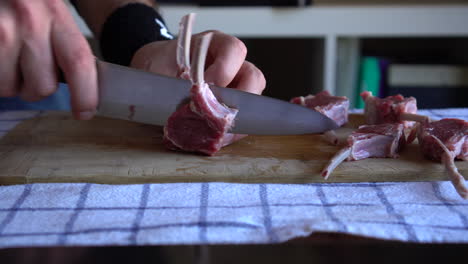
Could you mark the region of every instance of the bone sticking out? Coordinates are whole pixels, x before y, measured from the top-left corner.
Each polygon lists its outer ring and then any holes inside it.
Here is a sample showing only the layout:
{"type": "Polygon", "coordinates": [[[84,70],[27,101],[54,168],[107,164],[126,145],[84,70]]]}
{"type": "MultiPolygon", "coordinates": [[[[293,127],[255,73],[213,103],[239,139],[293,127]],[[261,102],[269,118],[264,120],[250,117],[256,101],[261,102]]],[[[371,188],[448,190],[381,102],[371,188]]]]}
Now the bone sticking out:
{"type": "Polygon", "coordinates": [[[400,114],[400,120],[403,121],[413,121],[421,123],[429,122],[431,121],[429,117],[427,116],[416,114],[404,112],[400,114]]]}
{"type": "Polygon", "coordinates": [[[406,144],[411,144],[417,137],[418,132],[420,128],[419,129],[420,125],[418,122],[413,128],[411,128],[410,132],[406,139],[406,144]]]}
{"type": "Polygon", "coordinates": [[[196,43],[197,47],[194,47],[194,60],[192,64],[191,71],[191,75],[193,79],[193,83],[197,85],[200,85],[204,83],[204,70],[206,57],[211,40],[213,33],[209,33],[205,35],[204,35],[198,43],[196,43]]]}
{"type": "Polygon", "coordinates": [[[322,177],[326,180],[337,166],[339,165],[350,156],[351,152],[351,147],[342,148],[339,152],[334,155],[322,171],[321,173],[322,177]]]}
{"type": "Polygon", "coordinates": [[[466,186],[464,177],[459,172],[455,164],[454,159],[455,158],[442,141],[435,136],[431,135],[441,148],[444,152],[442,155],[441,160],[445,167],[450,180],[460,196],[465,199],[468,199],[468,189],[466,186]]]}
{"type": "Polygon", "coordinates": [[[184,16],[181,20],[179,24],[179,35],[177,41],[176,59],[180,72],[181,77],[185,78],[189,77],[190,71],[190,47],[192,32],[193,25],[195,17],[195,13],[191,13],[184,16]]]}
{"type": "Polygon", "coordinates": [[[323,135],[325,140],[329,143],[333,145],[337,145],[338,143],[338,138],[334,130],[325,131],[323,135]]]}

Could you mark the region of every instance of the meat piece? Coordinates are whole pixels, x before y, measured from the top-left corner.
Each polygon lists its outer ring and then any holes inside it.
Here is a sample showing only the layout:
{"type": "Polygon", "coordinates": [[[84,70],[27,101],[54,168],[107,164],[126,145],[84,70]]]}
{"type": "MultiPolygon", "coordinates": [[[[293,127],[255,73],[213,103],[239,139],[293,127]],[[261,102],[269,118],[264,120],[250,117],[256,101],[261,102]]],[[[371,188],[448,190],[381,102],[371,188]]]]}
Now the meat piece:
{"type": "Polygon", "coordinates": [[[458,193],[465,199],[468,199],[468,190],[465,184],[465,180],[456,167],[454,161],[455,158],[466,161],[468,160],[468,122],[460,119],[447,118],[438,121],[422,123],[419,127],[418,136],[421,151],[426,158],[436,161],[442,161],[445,167],[449,177],[458,193]]]}
{"type": "Polygon", "coordinates": [[[193,85],[191,93],[191,102],[183,106],[170,116],[164,130],[164,141],[167,148],[174,150],[181,150],[191,152],[200,152],[208,155],[212,155],[224,147],[242,136],[229,133],[227,133],[233,124],[234,119],[237,113],[237,110],[229,108],[217,102],[207,84],[205,83],[201,85],[193,85]]]}
{"type": "Polygon", "coordinates": [[[348,122],[349,99],[343,96],[333,96],[327,91],[323,91],[315,95],[309,95],[305,97],[296,97],[291,99],[290,102],[293,103],[308,107],[308,108],[313,109],[325,115],[336,122],[340,126],[341,126],[348,122]]]}
{"type": "Polygon", "coordinates": [[[403,135],[403,125],[399,123],[389,123],[391,124],[369,125],[365,125],[361,126],[348,137],[348,143],[352,150],[348,159],[349,160],[358,160],[371,157],[380,158],[397,158],[400,148],[404,146],[405,142],[403,135]]]}
{"type": "MultiPolygon", "coordinates": [[[[183,76],[192,81],[193,85],[190,93],[190,102],[180,108],[170,116],[164,129],[164,143],[169,149],[203,153],[211,156],[225,146],[245,136],[228,133],[233,124],[237,111],[222,104],[216,99],[208,85],[204,80],[204,72],[205,60],[212,34],[212,32],[204,36],[194,49],[194,60],[190,68],[186,66],[191,65],[186,61],[190,56],[180,55],[181,49],[177,50],[177,60],[183,76]],[[183,64],[181,58],[185,58],[183,64]]],[[[185,23],[191,23],[192,19],[186,17],[182,20],[181,27],[181,31],[192,28],[186,26],[185,23]]],[[[184,44],[185,49],[190,49],[190,44],[184,44]]]]}
{"type": "Polygon", "coordinates": [[[376,124],[399,122],[403,122],[405,128],[409,128],[415,125],[413,121],[424,122],[428,120],[428,117],[416,114],[417,112],[417,103],[415,97],[410,97],[406,98],[399,94],[382,98],[374,97],[371,92],[365,91],[360,94],[365,103],[364,116],[365,114],[366,123],[371,125],[376,124]]]}
{"type": "Polygon", "coordinates": [[[369,158],[397,158],[399,151],[406,143],[403,131],[404,131],[404,125],[400,123],[386,123],[388,124],[370,125],[365,125],[361,126],[355,131],[349,135],[347,140],[348,146],[339,151],[329,162],[322,171],[322,175],[326,180],[334,169],[344,160],[353,161],[369,158]]]}
{"type": "MultiPolygon", "coordinates": [[[[309,95],[305,97],[296,97],[291,99],[290,102],[304,106],[317,111],[325,115],[336,122],[340,126],[341,126],[348,122],[349,99],[343,96],[333,96],[327,91],[323,91],[315,95],[309,95]]],[[[325,140],[335,145],[338,143],[338,139],[334,131],[328,131],[324,133],[325,140]]]]}
{"type": "Polygon", "coordinates": [[[468,160],[468,122],[460,119],[447,118],[437,121],[431,122],[421,124],[419,129],[418,138],[423,155],[427,158],[436,161],[440,161],[442,154],[444,151],[436,145],[434,140],[431,136],[438,138],[453,154],[454,158],[464,160],[468,160]]]}

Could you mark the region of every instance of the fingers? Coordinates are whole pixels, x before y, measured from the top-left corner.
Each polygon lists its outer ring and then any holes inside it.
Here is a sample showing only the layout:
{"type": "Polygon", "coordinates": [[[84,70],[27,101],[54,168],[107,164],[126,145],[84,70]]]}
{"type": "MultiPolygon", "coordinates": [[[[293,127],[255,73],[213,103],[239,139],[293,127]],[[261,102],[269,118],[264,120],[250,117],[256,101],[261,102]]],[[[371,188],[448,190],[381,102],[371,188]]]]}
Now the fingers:
{"type": "MultiPolygon", "coordinates": [[[[266,81],[262,72],[253,64],[245,60],[246,54],[246,47],[241,41],[231,36],[215,31],[214,32],[206,60],[208,67],[205,73],[205,81],[219,86],[239,89],[248,92],[259,94],[265,89],[266,81]]],[[[176,41],[172,41],[160,41],[145,45],[137,51],[132,60],[131,66],[143,70],[176,77],[178,70],[175,58],[177,46],[176,41]]],[[[192,39],[192,43],[196,43],[201,37],[210,32],[206,32],[195,35],[192,39]]],[[[192,56],[198,45],[192,45],[192,56]]]]}
{"type": "Polygon", "coordinates": [[[87,42],[75,24],[63,1],[57,1],[55,8],[55,18],[52,24],[51,36],[53,49],[58,65],[63,72],[70,89],[72,109],[75,118],[85,120],[92,118],[96,110],[98,101],[97,80],[97,72],[95,59],[87,42]]]}
{"type": "Polygon", "coordinates": [[[242,65],[240,69],[232,82],[228,86],[228,87],[237,89],[248,92],[257,94],[261,94],[265,88],[266,84],[265,78],[263,74],[256,66],[246,60],[242,65]]]}
{"type": "Polygon", "coordinates": [[[92,117],[97,104],[97,85],[96,68],[93,55],[86,41],[75,24],[66,6],[62,0],[33,1],[27,0],[0,1],[0,97],[14,96],[19,92],[22,98],[29,101],[35,101],[52,94],[56,90],[57,84],[57,72],[55,59],[63,70],[70,87],[73,111],[78,119],[88,119],[92,117]]]}
{"type": "Polygon", "coordinates": [[[179,72],[179,68],[174,58],[176,57],[176,49],[177,45],[175,40],[170,40],[168,41],[158,41],[150,43],[142,47],[135,53],[133,57],[130,65],[131,67],[146,71],[160,74],[168,76],[176,77],[179,72]]]}
{"type": "MultiPolygon", "coordinates": [[[[205,72],[205,79],[207,83],[212,83],[219,86],[225,87],[232,82],[237,73],[240,69],[246,57],[247,49],[244,43],[238,39],[234,37],[217,31],[213,31],[213,36],[210,47],[207,60],[207,68],[205,72]]],[[[198,35],[197,37],[207,33],[207,31],[198,35]]]]}
{"type": "Polygon", "coordinates": [[[15,1],[14,4],[18,15],[18,19],[22,42],[21,51],[19,59],[19,64],[23,81],[20,94],[22,98],[27,101],[37,101],[54,93],[57,88],[56,71],[49,37],[50,29],[50,19],[47,15],[47,11],[44,5],[39,4],[39,2],[35,2],[15,1]]]}
{"type": "MultiPolygon", "coordinates": [[[[265,87],[266,81],[262,72],[253,64],[245,60],[247,51],[245,46],[241,41],[234,37],[216,31],[209,31],[193,36],[191,48],[192,60],[194,60],[193,55],[197,46],[196,44],[202,36],[208,33],[213,32],[213,35],[206,60],[208,67],[205,72],[205,81],[220,86],[234,88],[253,93],[261,94],[265,87]]],[[[175,58],[177,46],[175,40],[170,41],[160,41],[145,45],[137,51],[132,60],[131,66],[143,70],[171,76],[177,77],[178,69],[175,58]]]]}
{"type": "MultiPolygon", "coordinates": [[[[259,94],[261,94],[266,85],[266,81],[262,72],[253,64],[245,60],[247,53],[247,49],[243,42],[232,36],[216,31],[214,31],[213,37],[211,43],[207,60],[208,67],[205,72],[205,79],[207,83],[213,83],[218,86],[236,88],[248,92],[259,94]]],[[[207,32],[205,32],[200,35],[207,34],[207,32]]]]}
{"type": "Polygon", "coordinates": [[[16,28],[13,16],[7,7],[5,2],[0,3],[0,16],[1,20],[0,27],[0,97],[15,97],[18,91],[19,75],[17,69],[18,69],[18,65],[17,61],[19,56],[19,37],[15,34],[16,28]]]}

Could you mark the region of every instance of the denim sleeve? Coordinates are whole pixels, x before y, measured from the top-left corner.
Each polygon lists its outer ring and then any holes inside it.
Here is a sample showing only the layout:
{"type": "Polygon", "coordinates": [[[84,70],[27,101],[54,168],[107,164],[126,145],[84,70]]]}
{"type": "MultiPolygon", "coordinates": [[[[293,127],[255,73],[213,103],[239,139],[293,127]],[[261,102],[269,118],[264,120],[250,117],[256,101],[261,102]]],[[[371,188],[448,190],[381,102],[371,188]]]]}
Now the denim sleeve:
{"type": "Polygon", "coordinates": [[[22,100],[18,97],[10,98],[0,98],[0,111],[3,110],[57,110],[68,111],[71,109],[70,104],[70,95],[67,86],[60,84],[58,90],[52,95],[37,102],[27,102],[22,100]]]}

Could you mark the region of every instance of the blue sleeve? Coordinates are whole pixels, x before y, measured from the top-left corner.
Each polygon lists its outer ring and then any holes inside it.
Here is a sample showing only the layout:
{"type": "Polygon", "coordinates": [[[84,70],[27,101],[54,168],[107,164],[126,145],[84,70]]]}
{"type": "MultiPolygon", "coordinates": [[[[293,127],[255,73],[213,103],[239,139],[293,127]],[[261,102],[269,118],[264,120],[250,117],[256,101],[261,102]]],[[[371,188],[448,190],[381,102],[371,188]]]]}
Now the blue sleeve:
{"type": "Polygon", "coordinates": [[[3,110],[57,110],[68,111],[71,109],[70,104],[70,95],[67,86],[61,84],[56,92],[50,96],[40,101],[36,102],[27,102],[22,100],[18,97],[10,98],[0,98],[0,111],[3,110]]]}

